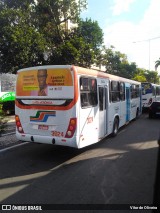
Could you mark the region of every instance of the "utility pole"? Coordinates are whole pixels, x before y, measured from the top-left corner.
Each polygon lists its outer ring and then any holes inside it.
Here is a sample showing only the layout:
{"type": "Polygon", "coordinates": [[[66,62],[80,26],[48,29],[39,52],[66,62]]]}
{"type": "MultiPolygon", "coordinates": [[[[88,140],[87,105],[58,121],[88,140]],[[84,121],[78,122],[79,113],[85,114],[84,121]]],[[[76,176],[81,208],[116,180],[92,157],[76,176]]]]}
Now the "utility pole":
{"type": "Polygon", "coordinates": [[[151,40],[154,40],[160,38],[160,36],[159,36],[157,37],[156,37],[144,40],[136,41],[132,42],[135,43],[144,42],[148,42],[148,49],[149,47],[148,51],[149,51],[148,55],[149,59],[148,57],[149,63],[149,72],[150,70],[150,44],[151,40]]]}

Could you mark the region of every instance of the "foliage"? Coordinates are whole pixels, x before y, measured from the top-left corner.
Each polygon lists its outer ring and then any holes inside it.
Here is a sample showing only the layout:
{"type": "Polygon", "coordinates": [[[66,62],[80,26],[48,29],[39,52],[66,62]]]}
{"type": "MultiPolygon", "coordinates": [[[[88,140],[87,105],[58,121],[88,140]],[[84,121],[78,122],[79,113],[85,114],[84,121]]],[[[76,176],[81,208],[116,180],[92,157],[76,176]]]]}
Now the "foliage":
{"type": "Polygon", "coordinates": [[[159,83],[159,80],[158,73],[154,71],[151,71],[147,70],[146,72],[145,70],[144,76],[146,77],[147,81],[148,82],[155,83],[159,83]]]}
{"type": "Polygon", "coordinates": [[[138,68],[137,67],[136,72],[133,78],[131,79],[133,80],[141,82],[147,82],[147,80],[145,76],[145,70],[140,68],[138,68]]]}
{"type": "MultiPolygon", "coordinates": [[[[32,66],[50,64],[73,64],[85,67],[91,67],[93,64],[99,67],[104,66],[107,72],[116,75],[131,79],[134,79],[139,81],[158,82],[158,77],[156,73],[145,70],[139,69],[135,63],[129,63],[126,55],[125,54],[115,50],[113,46],[106,48],[103,44],[103,33],[97,22],[90,19],[82,20],[80,18],[80,14],[82,10],[86,9],[87,4],[87,0],[82,0],[80,1],[74,0],[8,0],[0,0],[0,24],[1,28],[0,35],[0,72],[7,73],[7,72],[14,73],[21,68],[32,66]]],[[[156,66],[160,66],[160,60],[156,60],[156,66]]]]}
{"type": "Polygon", "coordinates": [[[1,27],[0,36],[0,50],[1,54],[0,61],[0,70],[4,72],[10,72],[14,73],[18,68],[21,68],[37,64],[37,61],[41,63],[40,57],[44,50],[45,46],[45,40],[42,35],[38,32],[34,25],[30,22],[31,15],[31,11],[29,10],[23,11],[25,10],[9,8],[5,8],[0,10],[0,23],[1,27]]]}
{"type": "Polygon", "coordinates": [[[8,121],[3,113],[0,111],[0,135],[4,132],[7,124],[7,120],[8,121]]]}
{"type": "Polygon", "coordinates": [[[160,66],[160,57],[155,63],[155,67],[157,70],[158,66],[160,66]]]}
{"type": "Polygon", "coordinates": [[[81,10],[86,7],[86,0],[82,0],[79,5],[76,0],[54,0],[56,1],[46,0],[42,1],[40,0],[36,1],[32,0],[23,0],[25,1],[17,0],[10,1],[8,0],[0,0],[0,23],[1,27],[0,36],[0,70],[4,72],[10,72],[15,73],[17,69],[23,68],[25,67],[48,63],[55,64],[54,61],[50,61],[55,57],[57,58],[61,55],[60,51],[67,45],[63,45],[63,42],[67,43],[74,43],[67,40],[72,32],[67,32],[66,24],[70,21],[76,24],[79,19],[79,15],[81,10]],[[44,58],[44,54],[47,55],[47,59],[44,58]],[[57,49],[59,51],[55,54],[57,49]]]}
{"type": "Polygon", "coordinates": [[[99,55],[99,63],[96,64],[98,65],[101,63],[106,68],[106,72],[111,74],[116,75],[127,78],[132,79],[130,78],[134,77],[136,70],[136,64],[134,63],[129,64],[128,60],[126,55],[118,51],[116,51],[114,50],[114,46],[109,46],[111,47],[107,48],[103,46],[103,48],[100,54],[99,55]]]}
{"type": "Polygon", "coordinates": [[[94,50],[99,48],[102,45],[103,41],[103,34],[102,30],[99,26],[97,21],[93,21],[90,19],[86,19],[85,21],[81,20],[80,20],[77,30],[79,37],[83,37],[86,43],[91,44],[91,45],[94,50]]]}
{"type": "Polygon", "coordinates": [[[157,83],[158,85],[159,81],[158,73],[154,71],[151,71],[143,69],[137,68],[137,72],[133,78],[131,79],[136,80],[142,82],[144,82],[157,83]]]}
{"type": "Polygon", "coordinates": [[[98,23],[93,21],[91,19],[85,21],[81,20],[80,19],[79,24],[76,28],[66,35],[62,42],[59,43],[56,47],[57,48],[52,48],[52,49],[49,55],[48,62],[48,63],[55,64],[73,64],[78,65],[84,67],[89,67],[93,64],[96,59],[98,50],[98,46],[100,46],[102,41],[103,41],[103,36],[102,31],[98,25],[98,23]],[[90,27],[90,32],[86,32],[86,24],[89,29],[90,27]]]}
{"type": "Polygon", "coordinates": [[[131,79],[139,82],[147,82],[146,78],[144,77],[146,76],[140,75],[136,75],[131,79]]]}

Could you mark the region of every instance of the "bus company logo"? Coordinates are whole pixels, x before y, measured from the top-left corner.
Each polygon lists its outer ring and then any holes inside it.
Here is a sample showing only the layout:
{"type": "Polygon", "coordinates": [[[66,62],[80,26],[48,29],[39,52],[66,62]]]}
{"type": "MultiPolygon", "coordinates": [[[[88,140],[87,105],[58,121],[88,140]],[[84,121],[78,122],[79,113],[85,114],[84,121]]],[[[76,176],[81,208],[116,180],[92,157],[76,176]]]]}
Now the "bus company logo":
{"type": "Polygon", "coordinates": [[[47,121],[49,117],[55,117],[56,115],[56,111],[37,111],[36,115],[34,116],[30,116],[30,121],[33,122],[46,122],[47,121]]]}
{"type": "Polygon", "coordinates": [[[32,104],[36,104],[45,105],[52,105],[54,103],[51,101],[47,101],[43,100],[45,101],[41,101],[35,100],[37,101],[32,101],[32,104]]]}

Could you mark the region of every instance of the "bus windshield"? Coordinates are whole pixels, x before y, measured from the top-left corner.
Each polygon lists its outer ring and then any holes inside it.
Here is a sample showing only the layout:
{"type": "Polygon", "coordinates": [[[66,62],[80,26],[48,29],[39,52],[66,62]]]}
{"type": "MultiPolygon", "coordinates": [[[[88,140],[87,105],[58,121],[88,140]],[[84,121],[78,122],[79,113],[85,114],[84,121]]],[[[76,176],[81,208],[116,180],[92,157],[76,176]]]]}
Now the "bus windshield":
{"type": "Polygon", "coordinates": [[[142,83],[142,95],[143,95],[147,94],[152,93],[152,87],[151,83],[142,83]]]}

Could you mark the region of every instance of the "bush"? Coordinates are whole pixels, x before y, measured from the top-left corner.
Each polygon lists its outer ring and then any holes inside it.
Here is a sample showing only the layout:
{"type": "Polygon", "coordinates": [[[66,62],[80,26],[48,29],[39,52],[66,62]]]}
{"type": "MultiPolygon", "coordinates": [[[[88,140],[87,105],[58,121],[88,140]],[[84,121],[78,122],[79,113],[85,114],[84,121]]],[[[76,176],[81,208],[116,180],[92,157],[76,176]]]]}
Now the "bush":
{"type": "Polygon", "coordinates": [[[5,116],[4,113],[0,112],[0,137],[3,132],[4,132],[7,125],[8,120],[5,116]]]}
{"type": "Polygon", "coordinates": [[[8,102],[4,102],[2,108],[2,110],[5,114],[6,115],[14,114],[15,112],[15,101],[6,101],[8,102]]]}

